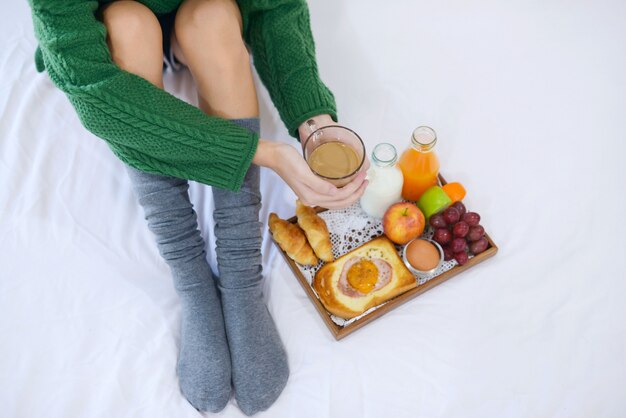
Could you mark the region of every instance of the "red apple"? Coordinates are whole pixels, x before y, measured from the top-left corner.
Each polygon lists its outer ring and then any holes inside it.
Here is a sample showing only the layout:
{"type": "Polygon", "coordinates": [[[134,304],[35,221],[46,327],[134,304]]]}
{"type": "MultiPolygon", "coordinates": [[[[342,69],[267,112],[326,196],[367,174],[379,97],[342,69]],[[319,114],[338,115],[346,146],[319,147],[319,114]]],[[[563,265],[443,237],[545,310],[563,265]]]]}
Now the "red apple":
{"type": "Polygon", "coordinates": [[[397,244],[406,244],[411,240],[421,235],[425,226],[425,219],[420,209],[415,204],[408,202],[399,202],[390,206],[385,213],[382,220],[384,234],[392,241],[397,244]]]}

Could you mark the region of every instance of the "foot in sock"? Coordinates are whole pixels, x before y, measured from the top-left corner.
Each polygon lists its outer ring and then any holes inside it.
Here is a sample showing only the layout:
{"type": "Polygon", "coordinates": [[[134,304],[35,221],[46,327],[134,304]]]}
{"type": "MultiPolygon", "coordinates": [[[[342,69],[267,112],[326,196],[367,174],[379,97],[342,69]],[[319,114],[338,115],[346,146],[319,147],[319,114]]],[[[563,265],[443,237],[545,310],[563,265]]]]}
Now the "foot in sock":
{"type": "Polygon", "coordinates": [[[181,304],[181,334],[180,349],[177,369],[181,390],[190,403],[197,409],[202,411],[215,412],[221,411],[229,401],[231,394],[231,361],[226,339],[220,300],[217,295],[217,290],[209,271],[208,277],[212,283],[193,284],[176,288],[181,304]]]}
{"type": "MultiPolygon", "coordinates": [[[[215,224],[216,250],[219,273],[219,285],[227,337],[231,355],[233,384],[238,405],[245,414],[250,415],[269,408],[279,396],[286,384],[289,372],[286,353],[275,325],[263,300],[262,285],[262,259],[261,255],[262,227],[258,219],[261,202],[259,187],[259,167],[252,165],[247,173],[240,191],[234,192],[213,188],[215,206],[214,216],[215,224]]],[[[258,119],[238,119],[235,123],[258,132],[258,119]]]]}
{"type": "Polygon", "coordinates": [[[288,380],[289,372],[286,354],[273,320],[263,300],[260,288],[228,289],[221,287],[224,316],[231,355],[233,384],[235,389],[235,396],[239,407],[247,416],[268,409],[276,400],[283,390],[288,380]]]}
{"type": "Polygon", "coordinates": [[[177,369],[181,390],[190,403],[199,410],[214,412],[221,411],[229,401],[231,393],[231,361],[227,343],[221,306],[214,279],[206,259],[203,240],[197,227],[196,215],[189,200],[187,181],[174,178],[147,173],[128,167],[128,172],[140,204],[143,208],[150,229],[155,235],[160,253],[169,266],[180,301],[182,314],[180,352],[177,369]]]}

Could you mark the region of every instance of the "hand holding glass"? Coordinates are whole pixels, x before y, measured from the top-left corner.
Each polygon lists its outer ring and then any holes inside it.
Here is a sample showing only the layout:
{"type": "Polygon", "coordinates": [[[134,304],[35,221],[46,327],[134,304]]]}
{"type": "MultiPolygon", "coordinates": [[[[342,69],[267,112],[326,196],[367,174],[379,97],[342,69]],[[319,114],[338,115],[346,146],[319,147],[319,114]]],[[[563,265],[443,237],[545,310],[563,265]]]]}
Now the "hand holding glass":
{"type": "Polygon", "coordinates": [[[356,133],[348,128],[338,125],[333,125],[317,128],[313,120],[308,120],[306,124],[310,133],[303,145],[304,158],[314,174],[338,187],[342,187],[350,183],[362,169],[366,156],[364,143],[356,133]]]}

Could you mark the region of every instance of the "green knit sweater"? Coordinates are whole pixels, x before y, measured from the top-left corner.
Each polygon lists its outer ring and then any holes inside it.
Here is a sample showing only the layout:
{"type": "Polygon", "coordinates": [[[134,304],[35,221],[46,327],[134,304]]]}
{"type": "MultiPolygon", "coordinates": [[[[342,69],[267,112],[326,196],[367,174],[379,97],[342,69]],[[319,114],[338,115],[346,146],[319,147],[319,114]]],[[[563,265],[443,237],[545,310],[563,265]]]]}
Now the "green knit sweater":
{"type": "MultiPolygon", "coordinates": [[[[238,190],[255,153],[258,142],[257,135],[222,118],[208,116],[198,109],[178,99],[141,78],[122,70],[113,63],[106,42],[106,28],[94,15],[100,3],[86,0],[29,0],[32,11],[35,32],[39,45],[36,57],[38,71],[46,70],[53,83],[66,93],[84,126],[90,131],[106,141],[115,154],[124,162],[141,170],[194,180],[224,189],[238,190]]],[[[311,116],[327,113],[336,119],[335,101],[332,94],[319,78],[306,0],[238,0],[244,24],[244,38],[251,48],[256,69],[290,133],[295,136],[299,125],[311,116]]],[[[140,0],[155,13],[165,13],[175,9],[182,0],[140,0]]]]}

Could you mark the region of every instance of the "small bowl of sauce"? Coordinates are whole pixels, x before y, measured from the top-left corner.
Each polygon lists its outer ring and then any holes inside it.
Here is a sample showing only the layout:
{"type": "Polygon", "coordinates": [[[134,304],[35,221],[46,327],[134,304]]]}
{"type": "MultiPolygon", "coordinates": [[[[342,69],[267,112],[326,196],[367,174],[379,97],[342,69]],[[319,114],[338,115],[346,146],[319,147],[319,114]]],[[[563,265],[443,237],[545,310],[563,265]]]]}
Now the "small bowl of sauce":
{"type": "Polygon", "coordinates": [[[403,250],[403,261],[410,271],[420,277],[424,278],[432,276],[442,264],[444,260],[444,255],[442,247],[436,242],[432,240],[424,238],[417,238],[407,243],[403,250]]]}

